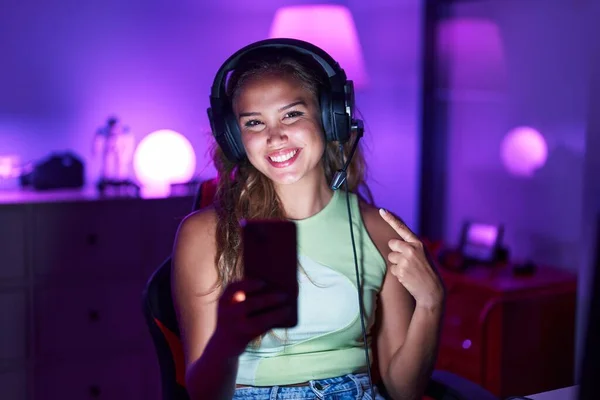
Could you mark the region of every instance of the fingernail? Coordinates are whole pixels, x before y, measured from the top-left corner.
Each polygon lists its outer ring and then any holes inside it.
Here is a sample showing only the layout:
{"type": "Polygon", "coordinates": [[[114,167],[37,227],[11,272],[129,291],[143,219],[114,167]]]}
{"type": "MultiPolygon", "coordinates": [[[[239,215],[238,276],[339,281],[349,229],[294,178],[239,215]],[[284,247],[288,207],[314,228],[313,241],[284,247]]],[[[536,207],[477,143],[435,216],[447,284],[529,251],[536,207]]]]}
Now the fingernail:
{"type": "Polygon", "coordinates": [[[380,207],[379,211],[382,216],[383,216],[388,213],[387,212],[385,209],[381,208],[380,207]]]}

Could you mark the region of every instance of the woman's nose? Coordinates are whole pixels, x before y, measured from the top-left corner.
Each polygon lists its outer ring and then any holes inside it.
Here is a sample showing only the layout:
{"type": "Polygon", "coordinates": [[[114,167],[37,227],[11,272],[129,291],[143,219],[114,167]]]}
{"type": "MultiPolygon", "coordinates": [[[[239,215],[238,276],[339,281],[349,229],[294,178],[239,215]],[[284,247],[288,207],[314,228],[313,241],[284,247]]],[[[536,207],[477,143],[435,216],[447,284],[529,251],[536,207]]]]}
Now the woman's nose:
{"type": "Polygon", "coordinates": [[[286,132],[285,129],[282,129],[278,127],[276,128],[269,129],[268,134],[267,140],[269,144],[270,144],[287,141],[288,137],[286,132]]]}

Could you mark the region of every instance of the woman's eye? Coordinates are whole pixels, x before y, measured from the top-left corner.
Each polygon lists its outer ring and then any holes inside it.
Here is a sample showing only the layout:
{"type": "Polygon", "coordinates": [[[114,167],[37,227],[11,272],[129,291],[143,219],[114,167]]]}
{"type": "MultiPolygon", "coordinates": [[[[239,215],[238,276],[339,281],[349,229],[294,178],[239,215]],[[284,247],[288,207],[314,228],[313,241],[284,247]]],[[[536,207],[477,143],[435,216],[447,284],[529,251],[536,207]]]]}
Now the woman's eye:
{"type": "Polygon", "coordinates": [[[260,124],[260,121],[256,120],[250,120],[243,124],[247,127],[252,127],[256,126],[260,124]]]}
{"type": "Polygon", "coordinates": [[[298,117],[304,114],[303,112],[297,111],[292,111],[285,114],[286,119],[287,118],[293,118],[298,117]]]}

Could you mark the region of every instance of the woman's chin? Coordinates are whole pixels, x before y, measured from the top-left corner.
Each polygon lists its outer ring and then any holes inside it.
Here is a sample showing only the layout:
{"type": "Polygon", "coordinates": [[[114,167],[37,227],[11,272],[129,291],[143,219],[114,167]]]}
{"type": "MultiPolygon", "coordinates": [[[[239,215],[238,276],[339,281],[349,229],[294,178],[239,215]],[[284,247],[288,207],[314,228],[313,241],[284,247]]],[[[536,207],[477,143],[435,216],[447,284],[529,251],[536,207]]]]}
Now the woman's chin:
{"type": "Polygon", "coordinates": [[[317,167],[307,168],[304,166],[299,166],[299,168],[288,168],[280,170],[274,170],[270,168],[266,168],[263,173],[276,185],[280,185],[284,186],[288,185],[292,185],[307,179],[318,179],[323,176],[323,170],[317,167]]]}
{"type": "Polygon", "coordinates": [[[301,178],[300,174],[292,173],[286,173],[282,174],[278,174],[275,176],[269,176],[269,177],[275,185],[290,185],[295,183],[299,181],[301,178]]]}

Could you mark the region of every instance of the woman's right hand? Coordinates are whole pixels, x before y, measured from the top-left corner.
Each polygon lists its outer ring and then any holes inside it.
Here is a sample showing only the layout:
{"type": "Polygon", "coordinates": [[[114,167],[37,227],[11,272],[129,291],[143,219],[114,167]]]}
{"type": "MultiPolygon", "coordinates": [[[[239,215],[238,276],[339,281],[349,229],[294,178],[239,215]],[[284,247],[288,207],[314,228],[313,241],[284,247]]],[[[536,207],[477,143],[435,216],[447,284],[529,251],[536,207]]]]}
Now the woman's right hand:
{"type": "Polygon", "coordinates": [[[230,283],[225,289],[219,300],[218,306],[216,327],[213,337],[223,354],[237,356],[241,355],[252,340],[285,323],[292,311],[288,296],[283,293],[269,290],[263,282],[254,280],[243,280],[230,283]]]}

